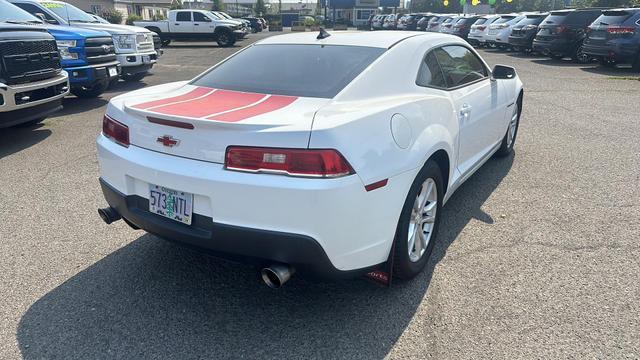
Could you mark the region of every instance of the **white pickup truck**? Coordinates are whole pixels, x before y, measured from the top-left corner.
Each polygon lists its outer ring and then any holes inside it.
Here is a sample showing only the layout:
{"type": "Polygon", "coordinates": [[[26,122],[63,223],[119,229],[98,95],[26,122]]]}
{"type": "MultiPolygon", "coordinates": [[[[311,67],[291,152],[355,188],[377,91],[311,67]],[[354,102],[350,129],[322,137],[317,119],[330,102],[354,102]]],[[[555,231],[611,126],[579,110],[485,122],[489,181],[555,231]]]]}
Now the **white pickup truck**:
{"type": "Polygon", "coordinates": [[[133,25],[143,27],[158,34],[164,45],[168,45],[171,40],[212,40],[217,42],[219,46],[225,47],[232,46],[236,41],[245,37],[249,31],[245,23],[241,21],[229,19],[223,19],[210,11],[202,10],[185,10],[170,10],[168,16],[168,20],[158,21],[135,21],[133,25]]]}

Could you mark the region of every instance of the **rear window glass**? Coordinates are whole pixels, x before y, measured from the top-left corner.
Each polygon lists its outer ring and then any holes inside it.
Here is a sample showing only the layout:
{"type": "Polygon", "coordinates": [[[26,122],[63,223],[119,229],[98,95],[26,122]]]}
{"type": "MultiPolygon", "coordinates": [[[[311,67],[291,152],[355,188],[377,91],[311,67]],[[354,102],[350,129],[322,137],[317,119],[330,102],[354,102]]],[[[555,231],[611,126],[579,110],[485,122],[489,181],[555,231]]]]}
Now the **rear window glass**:
{"type": "Polygon", "coordinates": [[[515,16],[503,16],[494,22],[494,24],[498,24],[507,22],[515,18],[515,16]]]}
{"type": "Polygon", "coordinates": [[[632,14],[628,12],[624,11],[606,11],[594,21],[594,24],[601,25],[616,25],[621,24],[629,18],[632,14]]]}
{"type": "Polygon", "coordinates": [[[519,22],[518,25],[532,25],[539,24],[542,20],[545,17],[543,16],[538,16],[536,17],[527,17],[519,22]]]}
{"type": "Polygon", "coordinates": [[[565,21],[569,12],[553,12],[544,20],[545,24],[559,24],[565,21]]]}
{"type": "Polygon", "coordinates": [[[338,93],[386,50],[382,48],[356,46],[273,44],[255,45],[239,53],[195,80],[194,85],[230,90],[268,94],[308,97],[333,98],[338,93]]]}
{"type": "Polygon", "coordinates": [[[484,18],[480,18],[479,20],[478,18],[474,24],[475,25],[479,25],[483,24],[488,20],[484,18]]]}

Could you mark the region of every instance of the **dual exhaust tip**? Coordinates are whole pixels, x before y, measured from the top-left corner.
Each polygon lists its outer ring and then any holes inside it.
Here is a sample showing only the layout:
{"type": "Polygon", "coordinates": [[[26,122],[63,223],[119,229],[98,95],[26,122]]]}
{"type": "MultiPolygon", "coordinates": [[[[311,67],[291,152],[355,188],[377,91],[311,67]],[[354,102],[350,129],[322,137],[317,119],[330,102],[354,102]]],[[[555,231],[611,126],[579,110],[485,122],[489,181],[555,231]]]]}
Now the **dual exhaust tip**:
{"type": "MultiPolygon", "coordinates": [[[[273,289],[277,289],[281,287],[292,277],[295,272],[295,268],[284,264],[275,264],[264,268],[260,271],[262,279],[266,285],[273,289]]],[[[105,208],[100,208],[97,210],[100,217],[106,224],[110,224],[114,222],[122,219],[121,215],[112,207],[105,208]]]]}

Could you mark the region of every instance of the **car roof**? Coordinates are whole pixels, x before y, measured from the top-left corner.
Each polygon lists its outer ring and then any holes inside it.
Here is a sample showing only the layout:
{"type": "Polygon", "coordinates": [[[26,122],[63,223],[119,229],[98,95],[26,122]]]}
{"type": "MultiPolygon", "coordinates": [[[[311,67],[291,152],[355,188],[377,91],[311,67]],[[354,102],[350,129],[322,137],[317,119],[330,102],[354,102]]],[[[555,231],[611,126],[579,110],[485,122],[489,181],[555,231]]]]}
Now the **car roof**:
{"type": "Polygon", "coordinates": [[[379,31],[373,32],[351,31],[331,31],[329,37],[319,40],[317,38],[318,32],[304,32],[280,35],[269,37],[256,43],[259,44],[311,44],[334,45],[360,46],[384,48],[389,48],[399,42],[411,37],[418,36],[428,36],[433,38],[447,36],[436,33],[430,33],[407,31],[379,31]]]}

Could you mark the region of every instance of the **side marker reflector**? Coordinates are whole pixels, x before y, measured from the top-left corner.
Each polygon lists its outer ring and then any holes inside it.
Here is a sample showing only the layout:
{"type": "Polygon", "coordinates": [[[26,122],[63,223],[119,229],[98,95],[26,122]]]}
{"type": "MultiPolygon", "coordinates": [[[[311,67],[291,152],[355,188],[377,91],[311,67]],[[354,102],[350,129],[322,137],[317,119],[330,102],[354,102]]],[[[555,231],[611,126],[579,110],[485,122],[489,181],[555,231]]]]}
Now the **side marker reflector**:
{"type": "Polygon", "coordinates": [[[367,192],[383,187],[387,185],[388,181],[388,179],[385,179],[383,180],[366,185],[365,184],[365,189],[367,192]]]}

